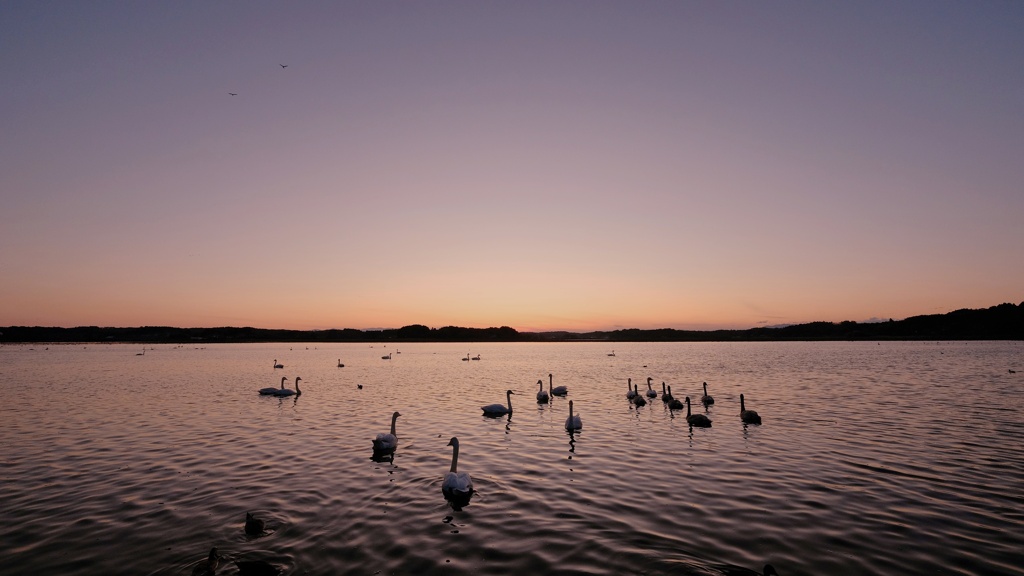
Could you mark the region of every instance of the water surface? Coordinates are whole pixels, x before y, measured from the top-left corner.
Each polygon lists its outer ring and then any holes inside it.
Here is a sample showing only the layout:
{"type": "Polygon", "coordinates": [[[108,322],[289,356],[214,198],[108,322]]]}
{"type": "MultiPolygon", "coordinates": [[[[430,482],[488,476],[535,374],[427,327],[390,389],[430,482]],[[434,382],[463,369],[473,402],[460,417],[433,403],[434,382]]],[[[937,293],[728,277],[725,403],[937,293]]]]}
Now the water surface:
{"type": "Polygon", "coordinates": [[[770,562],[783,574],[1024,574],[1024,468],[1022,404],[1024,347],[1018,342],[922,343],[624,343],[606,344],[352,344],[160,345],[139,356],[140,346],[92,344],[0,346],[0,437],[5,447],[0,460],[0,574],[187,574],[216,545],[226,560],[218,574],[238,574],[231,560],[265,559],[291,574],[741,574],[770,562]],[[711,429],[689,428],[684,413],[669,411],[659,397],[640,409],[625,400],[627,377],[644,387],[648,376],[697,401],[705,380],[717,402],[704,412],[714,421],[711,429]],[[452,435],[462,442],[458,469],[471,473],[477,493],[458,511],[441,496],[441,481],[450,464],[452,435]],[[388,428],[397,409],[399,445],[392,462],[372,461],[371,439],[388,428]],[[299,398],[261,397],[256,389],[278,385],[282,376],[302,378],[299,398]],[[551,373],[570,395],[538,406],[536,382],[551,373]],[[514,389],[512,417],[484,418],[479,406],[504,401],[506,389],[514,389]],[[762,426],[745,426],[738,418],[740,392],[763,419],[762,426]],[[247,510],[268,521],[267,533],[253,538],[242,531],[247,510]],[[571,398],[584,429],[570,437],[563,428],[571,398]],[[462,361],[468,351],[482,360],[462,361]]]}

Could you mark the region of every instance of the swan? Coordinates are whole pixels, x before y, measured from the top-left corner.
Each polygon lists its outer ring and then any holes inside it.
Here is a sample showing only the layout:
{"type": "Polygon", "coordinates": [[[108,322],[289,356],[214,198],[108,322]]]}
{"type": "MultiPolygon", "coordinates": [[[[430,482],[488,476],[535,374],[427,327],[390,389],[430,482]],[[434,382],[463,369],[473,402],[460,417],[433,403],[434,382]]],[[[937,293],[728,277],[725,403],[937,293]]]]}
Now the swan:
{"type": "Polygon", "coordinates": [[[266,387],[259,390],[259,395],[276,395],[279,391],[284,389],[284,383],[287,379],[287,377],[282,377],[281,384],[279,388],[275,387],[266,387]]]}
{"type": "Polygon", "coordinates": [[[634,385],[634,393],[631,402],[638,406],[645,406],[647,403],[643,396],[639,395],[637,391],[638,385],[634,385]]]}
{"type": "Polygon", "coordinates": [[[345,365],[342,363],[341,362],[339,358],[338,361],[337,367],[339,368],[343,368],[345,365]]]}
{"type": "Polygon", "coordinates": [[[219,564],[220,558],[216,547],[212,547],[210,551],[208,557],[195,566],[192,572],[192,576],[214,576],[217,568],[219,564]]]}
{"type": "Polygon", "coordinates": [[[627,387],[628,391],[626,396],[628,400],[632,400],[637,394],[631,382],[631,378],[627,378],[627,387]]]}
{"type": "Polygon", "coordinates": [[[483,406],[481,408],[485,416],[499,416],[512,413],[511,399],[510,396],[515,393],[508,389],[506,393],[507,399],[507,406],[500,404],[494,404],[483,406]]]}
{"type": "Polygon", "coordinates": [[[711,420],[706,416],[702,414],[691,414],[690,398],[687,396],[685,401],[687,410],[687,421],[691,426],[704,427],[711,427],[711,420]]]}
{"type": "Polygon", "coordinates": [[[247,512],[244,528],[245,533],[251,536],[258,536],[264,531],[265,525],[264,521],[255,517],[251,513],[247,512]]]}
{"type": "Polygon", "coordinates": [[[653,398],[657,397],[657,391],[653,390],[651,382],[652,378],[648,376],[647,383],[648,389],[646,393],[648,398],[653,398]]]}
{"type": "Polygon", "coordinates": [[[761,418],[756,411],[745,409],[744,395],[741,392],[740,396],[741,408],[740,416],[743,423],[748,424],[761,424],[761,418]]]}
{"type": "Polygon", "coordinates": [[[283,369],[284,367],[284,365],[283,364],[279,364],[277,360],[275,358],[273,367],[276,369],[283,369]]]}
{"type": "Polygon", "coordinates": [[[380,433],[373,441],[373,448],[375,452],[392,452],[397,448],[396,423],[397,418],[401,415],[397,410],[392,414],[391,423],[391,428],[390,433],[380,433]]]}
{"type": "Polygon", "coordinates": [[[471,358],[471,360],[477,361],[481,360],[480,354],[477,355],[471,358]]]}
{"type": "Polygon", "coordinates": [[[538,380],[539,390],[537,394],[537,403],[549,403],[549,394],[543,388],[543,384],[542,380],[538,380]]]}
{"type": "Polygon", "coordinates": [[[382,360],[388,360],[392,359],[392,353],[390,353],[381,357],[382,360]]]}
{"type": "Polygon", "coordinates": [[[551,387],[553,380],[553,375],[549,373],[549,388],[551,391],[551,395],[556,396],[567,396],[568,391],[566,386],[551,387]]]}
{"type": "Polygon", "coordinates": [[[145,348],[143,348],[141,353],[136,353],[137,356],[144,356],[145,352],[145,348]]]}
{"type": "Polygon", "coordinates": [[[683,403],[679,400],[672,397],[671,386],[668,386],[668,394],[670,398],[669,403],[669,410],[680,410],[684,407],[683,403]]]}
{"type": "Polygon", "coordinates": [[[283,381],[282,384],[282,388],[274,392],[274,395],[281,397],[290,396],[294,395],[297,396],[301,395],[302,393],[299,387],[299,382],[301,379],[300,377],[296,377],[295,381],[296,389],[294,390],[288,389],[283,387],[283,381]]]}
{"type": "Polygon", "coordinates": [[[662,398],[663,402],[668,403],[673,399],[671,395],[671,394],[666,392],[666,385],[664,381],[663,380],[662,387],[663,389],[662,394],[662,398]]]}
{"type": "Polygon", "coordinates": [[[457,472],[457,463],[459,451],[459,442],[457,437],[452,437],[448,444],[453,447],[452,460],[450,470],[445,476],[442,485],[442,491],[446,496],[453,497],[464,497],[472,494],[473,491],[472,480],[469,474],[464,472],[461,473],[457,472]]]}
{"type": "Polygon", "coordinates": [[[701,401],[705,406],[713,404],[715,402],[713,397],[707,394],[707,386],[706,382],[703,382],[704,395],[701,397],[701,401]]]}
{"type": "Polygon", "coordinates": [[[611,357],[615,357],[616,355],[614,349],[612,352],[607,354],[607,356],[611,357]]]}
{"type": "Polygon", "coordinates": [[[582,421],[580,415],[573,415],[573,401],[569,400],[569,415],[565,422],[565,429],[570,432],[582,429],[582,421]]]}
{"type": "Polygon", "coordinates": [[[460,359],[463,361],[470,361],[470,356],[468,352],[466,356],[467,357],[460,359]]]}

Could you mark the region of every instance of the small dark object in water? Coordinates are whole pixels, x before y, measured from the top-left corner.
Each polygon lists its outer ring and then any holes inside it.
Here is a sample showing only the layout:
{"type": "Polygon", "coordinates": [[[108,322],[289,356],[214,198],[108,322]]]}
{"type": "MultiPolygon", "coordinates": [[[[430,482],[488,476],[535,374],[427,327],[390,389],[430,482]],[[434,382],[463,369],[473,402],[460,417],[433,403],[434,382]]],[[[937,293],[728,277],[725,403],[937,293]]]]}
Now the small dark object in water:
{"type": "Polygon", "coordinates": [[[281,573],[281,569],[272,564],[263,560],[246,560],[244,561],[236,561],[234,562],[238,569],[241,576],[276,576],[281,573]]]}
{"type": "Polygon", "coordinates": [[[363,385],[362,384],[358,384],[357,387],[359,389],[363,389],[363,385]]]}
{"type": "Polygon", "coordinates": [[[262,534],[265,527],[264,521],[253,516],[251,513],[247,512],[244,531],[249,535],[254,536],[262,534]]]}
{"type": "Polygon", "coordinates": [[[1012,369],[1009,369],[1009,373],[1013,374],[1017,372],[1016,371],[1012,369]]]}
{"type": "Polygon", "coordinates": [[[192,572],[192,576],[214,576],[217,568],[219,564],[220,558],[216,547],[212,547],[207,558],[194,567],[192,572]]]}

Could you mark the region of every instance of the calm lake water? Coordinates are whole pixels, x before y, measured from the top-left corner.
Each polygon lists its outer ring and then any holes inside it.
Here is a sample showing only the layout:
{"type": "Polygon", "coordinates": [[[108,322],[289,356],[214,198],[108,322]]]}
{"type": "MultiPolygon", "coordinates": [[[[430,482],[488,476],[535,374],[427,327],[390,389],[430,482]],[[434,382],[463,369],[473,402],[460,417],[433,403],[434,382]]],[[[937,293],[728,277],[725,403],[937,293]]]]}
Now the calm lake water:
{"type": "Polygon", "coordinates": [[[866,343],[662,343],[307,345],[282,344],[157,346],[138,356],[142,346],[92,344],[0,346],[0,440],[0,574],[189,574],[214,545],[224,558],[218,574],[239,574],[232,560],[268,560],[288,574],[748,574],[771,562],[783,576],[820,574],[1024,574],[1024,344],[1018,342],[866,343]],[[659,398],[638,409],[625,399],[627,377],[645,389],[648,376],[697,402],[704,380],[716,402],[707,412],[713,427],[690,429],[683,413],[670,411],[659,398]],[[440,493],[451,461],[450,437],[460,438],[459,470],[471,473],[477,493],[458,511],[440,493]],[[396,409],[399,443],[392,462],[372,461],[371,439],[387,430],[396,409]],[[301,397],[259,397],[256,389],[280,385],[281,376],[301,377],[301,397]],[[570,394],[547,405],[536,404],[537,381],[549,375],[570,394]],[[505,401],[505,389],[514,389],[512,417],[484,418],[479,406],[505,401]],[[266,520],[266,533],[254,538],[242,531],[247,510],[266,520]],[[570,398],[584,423],[573,437],[563,430],[570,398]],[[739,419],[739,393],[764,424],[745,426],[739,419]],[[482,360],[463,361],[468,351],[482,360]]]}

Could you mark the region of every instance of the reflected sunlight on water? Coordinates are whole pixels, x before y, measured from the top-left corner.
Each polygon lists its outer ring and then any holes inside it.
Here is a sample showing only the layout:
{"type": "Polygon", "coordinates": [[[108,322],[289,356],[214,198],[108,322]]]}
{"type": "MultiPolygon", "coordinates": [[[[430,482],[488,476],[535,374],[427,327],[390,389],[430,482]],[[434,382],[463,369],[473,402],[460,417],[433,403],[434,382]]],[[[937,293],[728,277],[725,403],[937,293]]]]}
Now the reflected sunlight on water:
{"type": "Polygon", "coordinates": [[[1021,397],[1023,348],[1019,342],[924,343],[616,343],[613,358],[606,343],[547,344],[255,345],[158,346],[137,357],[138,347],[100,344],[0,347],[3,372],[2,439],[3,574],[40,573],[82,574],[113,573],[189,574],[214,545],[224,558],[219,574],[238,574],[234,561],[266,560],[289,574],[739,574],[770,562],[783,574],[1023,574],[1024,514],[1021,397]],[[662,380],[713,420],[711,428],[692,428],[658,398],[639,408],[625,399],[627,377],[645,389],[648,376],[660,394],[662,380]],[[451,464],[450,437],[460,439],[459,471],[471,474],[476,492],[468,505],[457,511],[441,495],[441,480],[451,464]],[[371,440],[390,429],[391,413],[399,410],[394,460],[374,461],[371,440]],[[279,386],[281,377],[301,377],[301,397],[258,396],[257,389],[279,386]],[[570,393],[538,405],[536,381],[549,375],[570,393]],[[485,418],[479,407],[505,401],[505,389],[513,389],[511,417],[485,418]],[[763,417],[763,426],[744,425],[739,418],[739,394],[763,417]],[[243,531],[246,511],[266,521],[265,533],[252,537],[243,531]],[[564,428],[570,398],[585,426],[572,436],[564,428]],[[699,403],[704,380],[716,402],[706,410],[699,403]],[[467,351],[482,358],[464,362],[467,351]]]}

